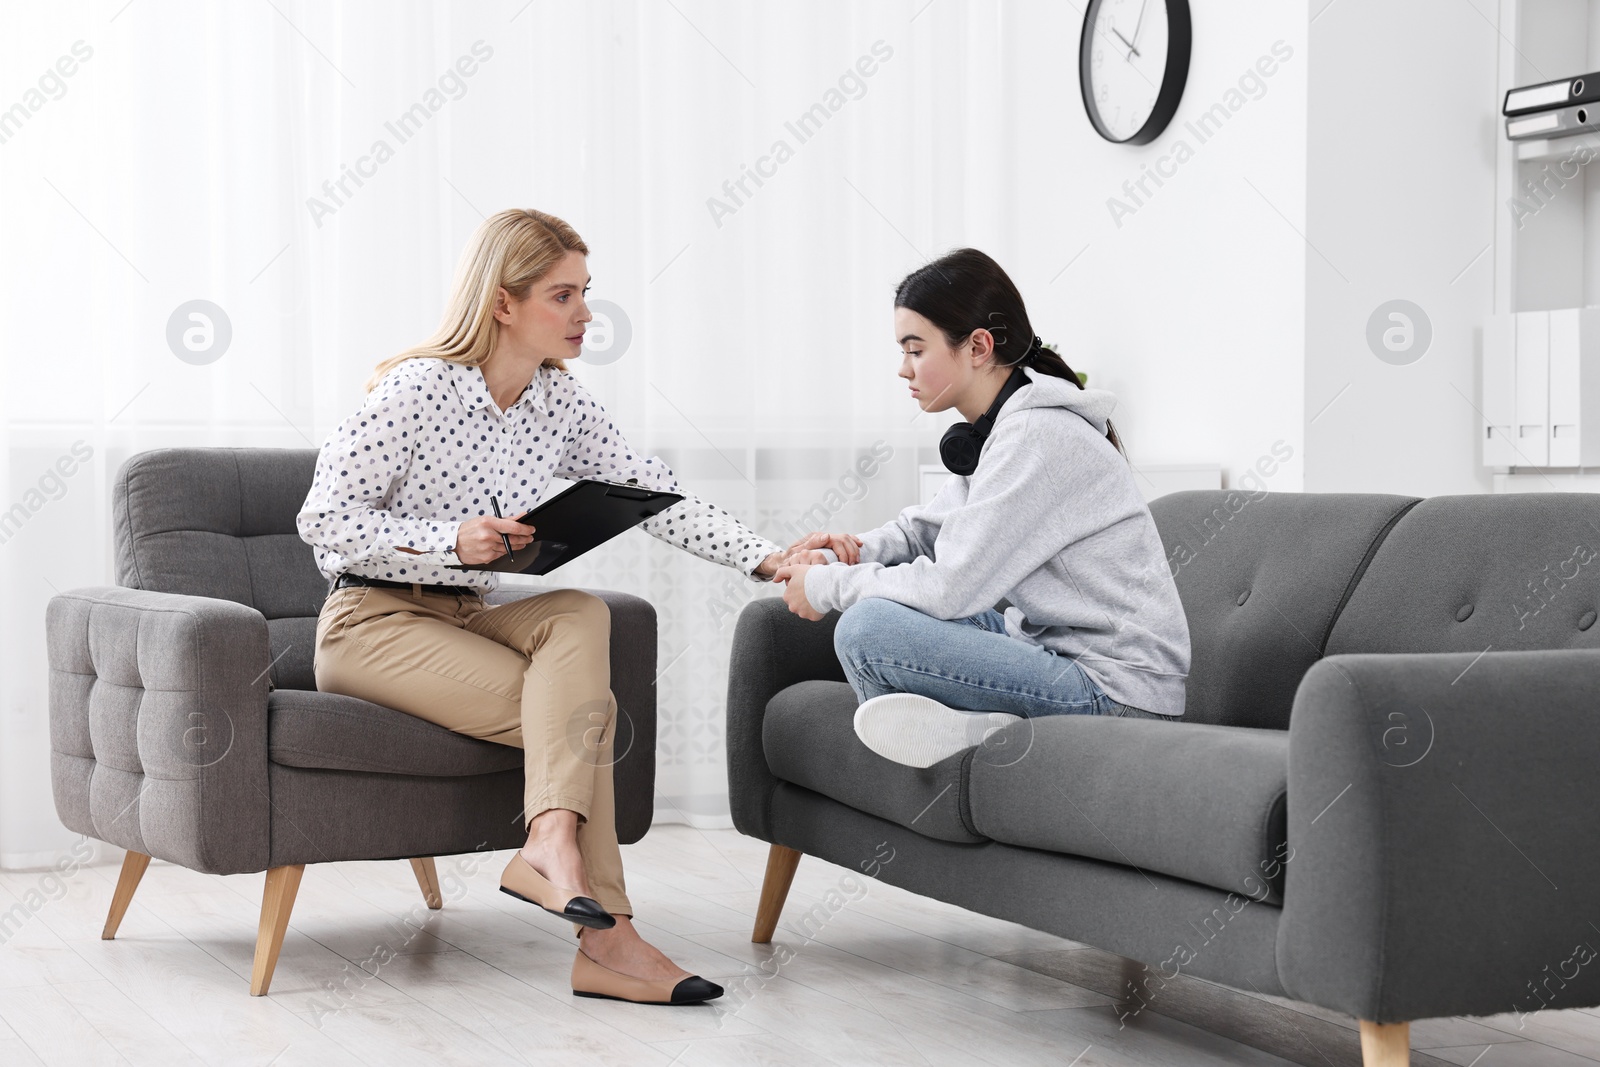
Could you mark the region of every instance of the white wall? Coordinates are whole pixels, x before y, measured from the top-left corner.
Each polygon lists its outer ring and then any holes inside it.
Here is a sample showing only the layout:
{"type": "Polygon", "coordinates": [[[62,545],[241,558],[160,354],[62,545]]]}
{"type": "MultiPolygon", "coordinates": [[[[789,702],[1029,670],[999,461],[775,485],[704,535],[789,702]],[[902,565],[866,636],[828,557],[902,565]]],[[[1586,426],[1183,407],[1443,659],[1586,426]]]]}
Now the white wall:
{"type": "Polygon", "coordinates": [[[1497,85],[1498,13],[1492,0],[1336,0],[1316,7],[1310,29],[1306,218],[1305,411],[1307,491],[1393,492],[1420,496],[1490,491],[1490,473],[1478,465],[1480,328],[1493,309],[1496,211],[1495,165],[1502,86],[1497,85]],[[1421,306],[1432,325],[1432,345],[1416,362],[1394,366],[1375,357],[1366,340],[1367,321],[1378,306],[1398,298],[1421,306]]]}
{"type": "Polygon", "coordinates": [[[1078,15],[1070,4],[1035,26],[1021,26],[1000,66],[1019,112],[997,161],[1014,172],[1015,237],[1000,257],[1015,274],[1045,339],[1060,341],[1070,364],[1121,398],[1114,419],[1135,463],[1220,462],[1232,485],[1281,439],[1296,455],[1266,480],[1273,490],[1301,489],[1305,272],[1299,231],[1304,231],[1306,56],[1306,2],[1216,2],[1193,0],[1194,45],[1187,87],[1173,124],[1153,144],[1136,147],[1110,145],[1095,134],[1084,116],[1076,81],[1078,15]],[[1159,164],[1176,174],[1138,203],[1122,189],[1159,164]],[[1236,106],[1213,136],[1202,140],[1189,127],[1215,105],[1236,106]],[[1266,64],[1275,73],[1240,93],[1239,80],[1276,46],[1290,58],[1266,64]],[[1134,210],[1115,219],[1107,201],[1114,196],[1134,210]]]}

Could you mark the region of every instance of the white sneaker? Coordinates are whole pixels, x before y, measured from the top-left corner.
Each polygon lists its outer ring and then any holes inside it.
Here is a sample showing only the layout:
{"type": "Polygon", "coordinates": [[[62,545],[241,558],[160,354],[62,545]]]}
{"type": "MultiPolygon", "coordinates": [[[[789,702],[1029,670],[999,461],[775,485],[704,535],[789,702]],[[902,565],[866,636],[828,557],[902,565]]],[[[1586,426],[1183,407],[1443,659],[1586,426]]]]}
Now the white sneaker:
{"type": "Polygon", "coordinates": [[[925,768],[961,751],[981,744],[995,731],[1023,717],[1007,713],[969,711],[951,708],[933,699],[915,694],[893,693],[872,698],[859,705],[854,717],[854,730],[860,740],[877,754],[903,765],[925,768]]]}

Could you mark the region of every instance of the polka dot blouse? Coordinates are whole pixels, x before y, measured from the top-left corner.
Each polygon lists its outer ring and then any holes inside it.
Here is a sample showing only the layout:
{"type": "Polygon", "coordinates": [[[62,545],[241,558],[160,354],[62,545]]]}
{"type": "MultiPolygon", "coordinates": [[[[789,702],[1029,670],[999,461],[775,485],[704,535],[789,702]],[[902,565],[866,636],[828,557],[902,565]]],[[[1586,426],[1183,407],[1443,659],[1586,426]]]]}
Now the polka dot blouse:
{"type": "MultiPolygon", "coordinates": [[[[603,408],[573,376],[552,367],[540,367],[525,392],[503,413],[492,399],[480,370],[438,359],[420,358],[403,362],[374,386],[361,409],[337,427],[321,449],[310,494],[296,520],[300,536],[314,547],[318,568],[331,580],[346,572],[389,580],[494,589],[496,573],[453,569],[458,528],[466,520],[493,513],[489,497],[498,496],[503,514],[516,517],[539,503],[552,477],[637,481],[642,487],[682,493],[671,470],[657,457],[641,458],[626,443],[603,408]]],[[[733,567],[748,576],[778,547],[712,504],[685,493],[685,499],[641,524],[648,533],[709,561],[733,567]]]]}

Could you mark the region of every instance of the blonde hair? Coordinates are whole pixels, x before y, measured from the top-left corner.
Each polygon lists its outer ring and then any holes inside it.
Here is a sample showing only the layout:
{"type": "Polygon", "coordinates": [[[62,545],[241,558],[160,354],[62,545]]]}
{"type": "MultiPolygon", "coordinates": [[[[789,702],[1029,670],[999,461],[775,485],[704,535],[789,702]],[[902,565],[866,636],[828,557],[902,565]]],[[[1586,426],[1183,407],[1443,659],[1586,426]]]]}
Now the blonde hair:
{"type": "MultiPolygon", "coordinates": [[[[368,392],[393,369],[411,358],[437,358],[466,366],[483,366],[494,350],[500,325],[492,313],[498,289],[503,286],[514,300],[524,300],[533,284],[550,272],[571,251],[587,255],[588,247],[570,225],[553,215],[530,209],[507,209],[485,220],[477,229],[457,265],[449,300],[437,331],[427,340],[379,363],[366,385],[368,392]]],[[[566,371],[565,359],[545,359],[542,364],[566,371]]]]}

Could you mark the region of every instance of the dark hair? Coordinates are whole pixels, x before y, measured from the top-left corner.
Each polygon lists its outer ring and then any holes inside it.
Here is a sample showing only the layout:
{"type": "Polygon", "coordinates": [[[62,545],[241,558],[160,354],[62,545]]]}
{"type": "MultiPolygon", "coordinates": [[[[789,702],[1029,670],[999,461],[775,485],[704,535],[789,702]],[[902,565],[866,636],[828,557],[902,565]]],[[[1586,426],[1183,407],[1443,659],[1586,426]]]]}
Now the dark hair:
{"type": "MultiPolygon", "coordinates": [[[[1059,353],[1038,344],[1019,290],[996,261],[977,249],[961,247],[907,274],[896,289],[894,304],[920,314],[941,330],[950,346],[960,346],[979,328],[987,329],[995,339],[995,365],[1005,367],[1026,366],[1040,373],[1066,379],[1081,389],[1083,385],[1059,353]]],[[[1121,453],[1122,443],[1108,419],[1106,437],[1121,453]]]]}

